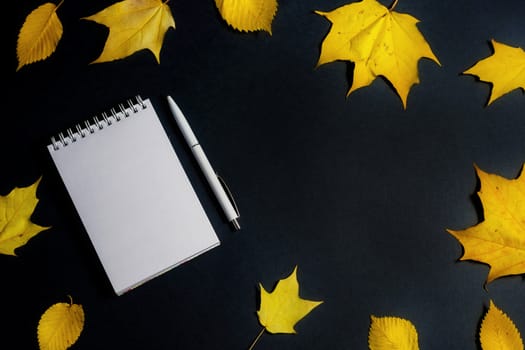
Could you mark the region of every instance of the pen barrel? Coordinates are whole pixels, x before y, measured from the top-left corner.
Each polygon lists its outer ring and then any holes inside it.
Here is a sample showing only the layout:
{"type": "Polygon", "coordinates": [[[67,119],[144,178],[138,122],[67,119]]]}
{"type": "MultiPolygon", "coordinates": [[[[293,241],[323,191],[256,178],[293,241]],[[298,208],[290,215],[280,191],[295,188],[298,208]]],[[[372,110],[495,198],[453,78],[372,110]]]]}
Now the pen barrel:
{"type": "Polygon", "coordinates": [[[226,193],[222,185],[218,179],[217,175],[214,171],[208,159],[202,149],[199,143],[192,147],[192,152],[205,176],[205,177],[224,212],[229,222],[238,218],[238,214],[233,206],[230,199],[226,193]]]}

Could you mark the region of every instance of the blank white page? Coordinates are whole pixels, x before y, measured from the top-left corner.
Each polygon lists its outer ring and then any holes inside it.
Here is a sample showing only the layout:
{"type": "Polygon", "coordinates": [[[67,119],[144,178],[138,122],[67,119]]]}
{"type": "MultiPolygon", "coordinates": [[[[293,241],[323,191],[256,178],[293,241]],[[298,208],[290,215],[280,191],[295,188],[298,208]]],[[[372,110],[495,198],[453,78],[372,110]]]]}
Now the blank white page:
{"type": "Polygon", "coordinates": [[[130,115],[126,117],[120,111],[106,118],[100,118],[100,123],[90,122],[94,132],[90,133],[88,126],[62,135],[60,139],[48,145],[48,149],[116,294],[119,295],[220,244],[219,240],[167,136],[149,99],[136,105],[137,111],[127,109],[130,115]]]}

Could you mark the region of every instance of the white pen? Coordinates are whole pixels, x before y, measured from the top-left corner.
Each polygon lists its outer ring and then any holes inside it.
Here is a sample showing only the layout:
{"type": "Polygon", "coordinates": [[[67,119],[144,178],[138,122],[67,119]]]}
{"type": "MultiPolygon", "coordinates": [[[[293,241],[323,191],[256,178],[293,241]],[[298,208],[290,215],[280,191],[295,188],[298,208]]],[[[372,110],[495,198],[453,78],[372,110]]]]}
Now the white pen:
{"type": "Polygon", "coordinates": [[[226,192],[217,175],[213,169],[202,148],[180,108],[174,101],[171,96],[167,96],[170,109],[176,122],[182,133],[205,177],[224,212],[228,221],[232,223],[233,227],[237,230],[240,230],[239,217],[239,212],[235,209],[231,199],[226,192]]]}

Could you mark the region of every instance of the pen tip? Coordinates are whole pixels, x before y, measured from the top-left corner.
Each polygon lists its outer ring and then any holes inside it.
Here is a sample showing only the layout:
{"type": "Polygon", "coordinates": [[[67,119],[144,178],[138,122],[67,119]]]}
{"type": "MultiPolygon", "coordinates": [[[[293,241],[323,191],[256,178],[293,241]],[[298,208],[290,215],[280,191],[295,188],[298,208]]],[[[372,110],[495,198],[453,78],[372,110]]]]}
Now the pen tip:
{"type": "Polygon", "coordinates": [[[240,230],[241,228],[240,224],[238,220],[239,219],[233,219],[231,222],[235,230],[240,230]]]}

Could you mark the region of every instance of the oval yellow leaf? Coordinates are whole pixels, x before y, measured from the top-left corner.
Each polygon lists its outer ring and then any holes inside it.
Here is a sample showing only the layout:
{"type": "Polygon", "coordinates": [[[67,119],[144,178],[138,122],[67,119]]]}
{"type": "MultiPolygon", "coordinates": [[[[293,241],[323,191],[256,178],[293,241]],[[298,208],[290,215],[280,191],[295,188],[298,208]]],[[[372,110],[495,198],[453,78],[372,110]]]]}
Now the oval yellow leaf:
{"type": "Polygon", "coordinates": [[[37,333],[40,350],[65,350],[75,343],[80,335],[84,325],[84,312],[82,306],[78,304],[73,304],[72,299],[70,303],[56,303],[46,310],[39,321],[37,333]]]}
{"type": "Polygon", "coordinates": [[[236,30],[249,32],[253,31],[262,30],[272,33],[271,29],[271,25],[277,11],[278,4],[276,0],[215,0],[216,5],[223,19],[236,30]]]}
{"type": "Polygon", "coordinates": [[[483,350],[523,350],[524,346],[519,332],[510,318],[504,313],[496,307],[494,303],[490,300],[490,306],[482,322],[480,332],[480,342],[483,350]]]}
{"type": "Polygon", "coordinates": [[[394,349],[401,350],[418,350],[418,335],[415,326],[410,321],[396,317],[379,317],[371,316],[371,328],[370,326],[368,341],[370,350],[390,350],[394,349]]]}
{"type": "Polygon", "coordinates": [[[19,33],[17,43],[17,54],[18,62],[17,72],[22,66],[46,59],[54,52],[63,33],[63,28],[61,22],[57,16],[56,11],[60,5],[56,5],[52,3],[45,3],[34,10],[28,15],[19,33]]]}

